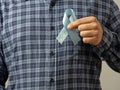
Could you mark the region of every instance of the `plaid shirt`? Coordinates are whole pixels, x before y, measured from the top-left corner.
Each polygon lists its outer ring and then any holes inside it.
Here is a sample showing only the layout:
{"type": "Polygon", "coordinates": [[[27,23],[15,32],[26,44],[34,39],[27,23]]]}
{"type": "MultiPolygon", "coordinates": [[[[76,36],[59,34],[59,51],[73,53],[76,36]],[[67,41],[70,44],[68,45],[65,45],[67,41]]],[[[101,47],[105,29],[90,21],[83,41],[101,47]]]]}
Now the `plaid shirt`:
{"type": "Polygon", "coordinates": [[[57,0],[55,5],[50,6],[50,0],[0,0],[0,90],[101,90],[100,82],[99,79],[101,71],[101,66],[102,58],[104,58],[110,67],[116,71],[120,72],[120,13],[118,8],[112,0],[57,0]],[[88,44],[84,44],[81,39],[76,46],[75,46],[69,36],[65,40],[62,45],[55,39],[63,27],[62,19],[63,19],[65,9],[73,9],[77,18],[80,18],[92,15],[97,17],[101,24],[104,30],[103,38],[101,42],[98,46],[92,46],[88,44]],[[9,79],[7,88],[4,88],[5,82],[8,77],[9,79]]]}

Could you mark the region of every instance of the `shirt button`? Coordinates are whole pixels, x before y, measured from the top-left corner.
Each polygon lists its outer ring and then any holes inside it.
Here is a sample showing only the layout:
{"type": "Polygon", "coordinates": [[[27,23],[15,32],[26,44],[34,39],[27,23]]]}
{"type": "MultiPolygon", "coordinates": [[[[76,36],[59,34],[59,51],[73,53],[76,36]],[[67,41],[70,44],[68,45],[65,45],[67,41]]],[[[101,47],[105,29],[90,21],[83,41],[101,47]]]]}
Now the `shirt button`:
{"type": "Polygon", "coordinates": [[[51,0],[50,4],[50,8],[54,7],[56,3],[56,1],[55,0],[51,0]]]}
{"type": "Polygon", "coordinates": [[[50,51],[50,56],[52,56],[56,54],[52,51],[50,51]]]}
{"type": "Polygon", "coordinates": [[[55,28],[56,27],[52,26],[50,27],[51,31],[55,30],[55,28]]]}
{"type": "Polygon", "coordinates": [[[55,81],[54,80],[52,77],[50,80],[51,83],[55,81]]]}

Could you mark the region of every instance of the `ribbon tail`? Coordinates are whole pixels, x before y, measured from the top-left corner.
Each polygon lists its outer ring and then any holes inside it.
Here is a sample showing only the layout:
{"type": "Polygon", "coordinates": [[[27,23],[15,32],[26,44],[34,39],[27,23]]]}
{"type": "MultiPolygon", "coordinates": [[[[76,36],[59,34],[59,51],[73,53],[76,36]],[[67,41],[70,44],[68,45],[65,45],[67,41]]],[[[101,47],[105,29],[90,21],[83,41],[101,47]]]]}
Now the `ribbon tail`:
{"type": "Polygon", "coordinates": [[[68,35],[68,33],[66,29],[64,27],[59,34],[56,39],[57,39],[60,44],[62,44],[64,40],[65,40],[68,35]]]}
{"type": "Polygon", "coordinates": [[[77,30],[70,31],[69,29],[68,33],[70,37],[74,44],[75,45],[81,40],[77,32],[75,31],[77,30]]]}

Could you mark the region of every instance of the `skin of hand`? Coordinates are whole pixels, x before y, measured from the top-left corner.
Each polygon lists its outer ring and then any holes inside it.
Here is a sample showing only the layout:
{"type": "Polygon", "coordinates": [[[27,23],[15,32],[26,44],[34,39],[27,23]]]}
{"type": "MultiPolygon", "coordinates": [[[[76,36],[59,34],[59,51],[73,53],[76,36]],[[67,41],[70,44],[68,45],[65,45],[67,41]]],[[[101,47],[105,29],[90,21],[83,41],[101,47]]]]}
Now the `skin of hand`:
{"type": "Polygon", "coordinates": [[[67,28],[69,29],[67,30],[71,30],[78,29],[80,31],[80,35],[82,38],[84,43],[96,46],[99,45],[102,39],[103,35],[103,30],[101,25],[97,19],[97,18],[93,16],[89,16],[87,17],[86,17],[78,19],[77,20],[70,23],[67,28]]]}

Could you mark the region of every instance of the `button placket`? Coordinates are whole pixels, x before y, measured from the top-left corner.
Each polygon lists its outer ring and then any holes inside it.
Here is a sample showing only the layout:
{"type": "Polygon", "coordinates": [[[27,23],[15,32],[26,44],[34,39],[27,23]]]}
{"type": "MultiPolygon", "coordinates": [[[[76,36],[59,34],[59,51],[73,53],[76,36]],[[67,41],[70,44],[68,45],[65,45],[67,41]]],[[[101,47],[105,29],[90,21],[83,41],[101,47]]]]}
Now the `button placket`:
{"type": "Polygon", "coordinates": [[[50,71],[49,75],[50,73],[50,78],[49,82],[51,90],[53,90],[57,87],[55,85],[56,83],[56,61],[55,57],[56,57],[55,45],[54,41],[55,43],[54,39],[55,41],[56,39],[55,31],[56,33],[55,29],[56,31],[56,27],[55,23],[56,25],[55,20],[54,14],[55,14],[54,8],[55,4],[54,5],[52,1],[52,4],[50,1],[49,6],[49,11],[51,23],[50,24],[50,31],[49,32],[51,33],[50,40],[51,40],[50,44],[51,42],[50,47],[50,53],[49,51],[50,59],[50,71]]]}
{"type": "Polygon", "coordinates": [[[52,89],[55,84],[55,82],[54,78],[50,78],[50,85],[52,89]]]}

